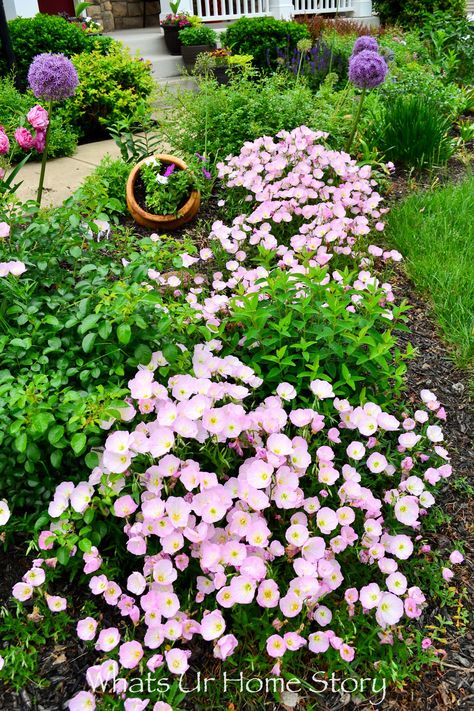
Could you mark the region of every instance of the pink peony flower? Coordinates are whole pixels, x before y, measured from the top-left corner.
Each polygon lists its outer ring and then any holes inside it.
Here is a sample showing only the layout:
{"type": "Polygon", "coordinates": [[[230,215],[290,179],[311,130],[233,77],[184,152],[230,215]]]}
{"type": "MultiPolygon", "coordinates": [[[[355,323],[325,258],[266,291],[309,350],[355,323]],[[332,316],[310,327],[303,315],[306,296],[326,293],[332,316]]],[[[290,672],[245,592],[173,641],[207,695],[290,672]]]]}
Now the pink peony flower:
{"type": "Polygon", "coordinates": [[[32,135],[29,130],[23,127],[20,127],[15,130],[14,135],[16,141],[20,148],[27,151],[34,149],[34,139],[32,135]]]}

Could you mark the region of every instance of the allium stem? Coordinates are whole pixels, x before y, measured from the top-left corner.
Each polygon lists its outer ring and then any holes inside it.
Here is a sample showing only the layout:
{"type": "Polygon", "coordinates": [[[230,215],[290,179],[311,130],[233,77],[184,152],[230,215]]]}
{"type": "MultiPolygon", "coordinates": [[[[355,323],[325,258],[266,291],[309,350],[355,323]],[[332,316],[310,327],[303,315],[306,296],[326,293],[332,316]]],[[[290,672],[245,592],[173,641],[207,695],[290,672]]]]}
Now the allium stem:
{"type": "Polygon", "coordinates": [[[361,114],[362,108],[365,98],[367,89],[363,87],[359,103],[350,136],[346,145],[346,152],[349,153],[352,147],[353,142],[357,129],[361,114]]]}
{"type": "Polygon", "coordinates": [[[49,120],[46,132],[45,141],[45,147],[42,156],[41,168],[39,181],[37,195],[37,201],[39,207],[41,204],[44,182],[45,173],[48,153],[49,139],[49,135],[51,126],[52,106],[53,102],[50,99],[48,110],[48,114],[49,120]]]}

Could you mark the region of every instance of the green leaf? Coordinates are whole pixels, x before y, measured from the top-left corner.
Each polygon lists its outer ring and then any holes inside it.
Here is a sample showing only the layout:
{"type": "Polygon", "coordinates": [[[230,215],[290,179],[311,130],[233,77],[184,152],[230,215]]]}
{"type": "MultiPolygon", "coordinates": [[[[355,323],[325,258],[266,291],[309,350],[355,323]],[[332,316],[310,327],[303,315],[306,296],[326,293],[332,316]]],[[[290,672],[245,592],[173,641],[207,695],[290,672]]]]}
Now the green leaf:
{"type": "Polygon", "coordinates": [[[78,546],[80,550],[86,553],[90,552],[92,545],[91,541],[89,539],[85,538],[80,540],[78,546]]]}
{"type": "Polygon", "coordinates": [[[82,321],[78,328],[78,334],[82,335],[92,328],[98,322],[101,317],[100,314],[88,314],[82,321]]]}
{"type": "Polygon", "coordinates": [[[125,323],[118,325],[117,332],[117,336],[119,343],[124,345],[128,344],[131,338],[131,329],[129,325],[125,323]]]}
{"type": "Polygon", "coordinates": [[[73,450],[76,455],[80,454],[85,448],[87,443],[87,436],[83,433],[75,433],[71,439],[71,446],[73,450]]]}
{"type": "Polygon", "coordinates": [[[99,459],[97,452],[91,451],[86,455],[85,460],[86,465],[91,469],[94,469],[97,465],[98,467],[99,459]]]}
{"type": "Polygon", "coordinates": [[[82,348],[85,353],[89,353],[92,349],[94,345],[97,335],[97,333],[93,332],[95,333],[90,333],[86,334],[82,340],[82,348]]]}
{"type": "Polygon", "coordinates": [[[48,441],[53,445],[60,441],[64,434],[64,426],[56,424],[48,430],[48,441]]]}
{"type": "Polygon", "coordinates": [[[24,453],[26,450],[27,445],[28,441],[27,435],[24,431],[16,437],[15,442],[15,447],[19,453],[24,453]]]}
{"type": "Polygon", "coordinates": [[[68,548],[64,546],[62,546],[57,550],[56,555],[58,562],[62,565],[67,565],[70,559],[70,552],[68,548]]]}

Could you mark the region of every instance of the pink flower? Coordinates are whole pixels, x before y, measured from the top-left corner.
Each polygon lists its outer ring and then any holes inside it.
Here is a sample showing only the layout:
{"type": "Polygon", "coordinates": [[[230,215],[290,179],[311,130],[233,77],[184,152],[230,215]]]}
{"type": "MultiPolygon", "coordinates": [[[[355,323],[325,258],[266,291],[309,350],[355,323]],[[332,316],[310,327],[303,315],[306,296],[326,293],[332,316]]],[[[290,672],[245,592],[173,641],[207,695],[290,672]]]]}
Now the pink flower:
{"type": "MultiPolygon", "coordinates": [[[[10,232],[10,226],[5,222],[0,222],[0,238],[4,238],[9,236],[10,232]]],[[[0,131],[0,133],[0,140],[1,142],[1,137],[2,135],[0,131]]],[[[1,155],[1,150],[0,153],[1,155]]],[[[0,178],[1,180],[1,175],[0,178]]]]}
{"type": "Polygon", "coordinates": [[[216,643],[214,647],[214,657],[219,659],[224,660],[231,656],[238,644],[237,638],[232,634],[228,634],[219,638],[216,643]]]}
{"type": "Polygon", "coordinates": [[[77,624],[76,629],[78,637],[82,640],[87,641],[94,639],[96,633],[98,622],[91,617],[87,617],[78,621],[77,624]]]}
{"type": "Polygon", "coordinates": [[[442,576],[445,581],[450,581],[454,576],[454,575],[453,571],[448,568],[444,567],[442,569],[442,576]]]}
{"type": "Polygon", "coordinates": [[[278,658],[283,656],[287,648],[284,638],[276,634],[271,636],[267,639],[266,648],[268,655],[273,658],[278,658]]]}
{"type": "Polygon", "coordinates": [[[353,661],[353,660],[355,656],[355,652],[354,648],[344,643],[339,647],[339,653],[341,657],[344,661],[349,662],[353,661]]]}
{"type": "Polygon", "coordinates": [[[452,564],[459,564],[463,562],[464,561],[464,557],[461,552],[455,550],[450,554],[449,559],[452,564]]]}
{"type": "Polygon", "coordinates": [[[39,105],[35,105],[28,113],[26,117],[31,126],[37,131],[39,130],[44,131],[46,130],[49,124],[49,120],[48,113],[44,108],[39,105]]]}
{"type": "Polygon", "coordinates": [[[387,460],[384,455],[374,452],[368,458],[366,463],[369,470],[373,473],[378,473],[383,472],[386,468],[388,464],[387,460]]]}
{"type": "Polygon", "coordinates": [[[432,645],[432,640],[428,638],[424,638],[422,641],[421,645],[423,650],[425,650],[431,647],[432,645]]]}
{"type": "Polygon", "coordinates": [[[414,526],[417,522],[419,514],[419,508],[417,496],[402,496],[397,501],[394,508],[394,512],[397,520],[409,526],[414,526]]]}
{"type": "Polygon", "coordinates": [[[218,638],[224,633],[226,626],[225,621],[220,611],[216,610],[204,616],[201,621],[201,635],[206,640],[213,640],[218,638]]]}
{"type": "Polygon", "coordinates": [[[174,648],[170,650],[165,652],[166,663],[170,672],[174,674],[181,675],[185,673],[189,667],[188,658],[191,653],[177,648],[174,648]]]}
{"type": "Polygon", "coordinates": [[[14,136],[17,143],[21,149],[26,150],[30,150],[34,148],[34,139],[32,135],[29,130],[23,127],[20,127],[15,130],[14,136]]]}
{"type": "Polygon", "coordinates": [[[126,495],[121,497],[120,497],[114,502],[113,509],[115,516],[120,517],[127,517],[135,512],[138,506],[130,495],[126,495]]]}
{"type": "Polygon", "coordinates": [[[50,550],[54,547],[55,534],[49,530],[45,530],[40,533],[38,540],[38,545],[41,550],[50,550]]]}
{"type": "Polygon", "coordinates": [[[314,653],[324,653],[328,649],[330,645],[328,636],[326,632],[321,631],[310,634],[308,638],[308,649],[314,653]]]}
{"type": "Polygon", "coordinates": [[[113,649],[117,646],[120,640],[120,634],[117,628],[112,627],[101,630],[98,637],[96,644],[96,649],[105,652],[111,651],[113,649]]]}
{"type": "Polygon", "coordinates": [[[388,592],[382,594],[377,609],[376,618],[380,625],[383,627],[394,625],[398,623],[403,615],[404,611],[404,605],[402,600],[395,594],[388,592]]]}
{"type": "Polygon", "coordinates": [[[59,612],[65,610],[67,606],[67,601],[65,598],[58,596],[53,596],[46,594],[46,601],[49,609],[53,612],[59,612]]]}
{"type": "Polygon", "coordinates": [[[90,692],[85,691],[81,691],[72,698],[67,703],[69,711],[93,711],[96,707],[95,699],[94,695],[90,692]]]}
{"type": "Polygon", "coordinates": [[[144,654],[142,646],[138,641],[130,641],[121,645],[119,649],[119,656],[120,664],[126,669],[133,669],[139,664],[144,654]]]}
{"type": "Polygon", "coordinates": [[[8,138],[3,127],[4,126],[0,126],[0,155],[4,155],[9,152],[10,147],[10,143],[8,138]]]}
{"type": "Polygon", "coordinates": [[[14,585],[12,590],[12,594],[14,598],[20,601],[25,601],[31,598],[33,594],[34,589],[32,585],[27,583],[19,582],[14,585]]]}
{"type": "Polygon", "coordinates": [[[310,388],[314,395],[319,399],[324,399],[331,398],[335,397],[333,390],[332,385],[326,381],[317,379],[310,382],[310,388]]]}

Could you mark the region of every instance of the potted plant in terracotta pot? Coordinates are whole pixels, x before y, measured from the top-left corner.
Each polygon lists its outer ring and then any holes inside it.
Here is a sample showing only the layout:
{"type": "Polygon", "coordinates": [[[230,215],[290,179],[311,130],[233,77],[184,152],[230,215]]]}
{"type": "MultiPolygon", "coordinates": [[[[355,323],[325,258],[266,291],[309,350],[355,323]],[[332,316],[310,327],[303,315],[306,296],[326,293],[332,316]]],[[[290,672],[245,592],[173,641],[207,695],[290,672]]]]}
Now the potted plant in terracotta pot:
{"type": "Polygon", "coordinates": [[[196,176],[180,158],[165,154],[158,154],[139,161],[132,170],[127,181],[126,191],[127,205],[130,213],[138,224],[157,230],[168,230],[177,229],[192,219],[198,212],[200,205],[200,193],[198,189],[196,176]]]}
{"type": "Polygon", "coordinates": [[[160,26],[163,28],[165,43],[168,50],[172,55],[177,56],[181,54],[181,43],[179,37],[180,30],[191,25],[191,20],[188,13],[178,13],[178,9],[180,4],[180,0],[176,2],[170,2],[171,13],[165,16],[164,20],[160,20],[160,26]]]}
{"type": "Polygon", "coordinates": [[[209,52],[217,47],[217,35],[215,31],[204,25],[186,27],[179,32],[179,39],[181,43],[181,52],[185,66],[188,71],[193,71],[197,57],[200,53],[209,52]]]}

